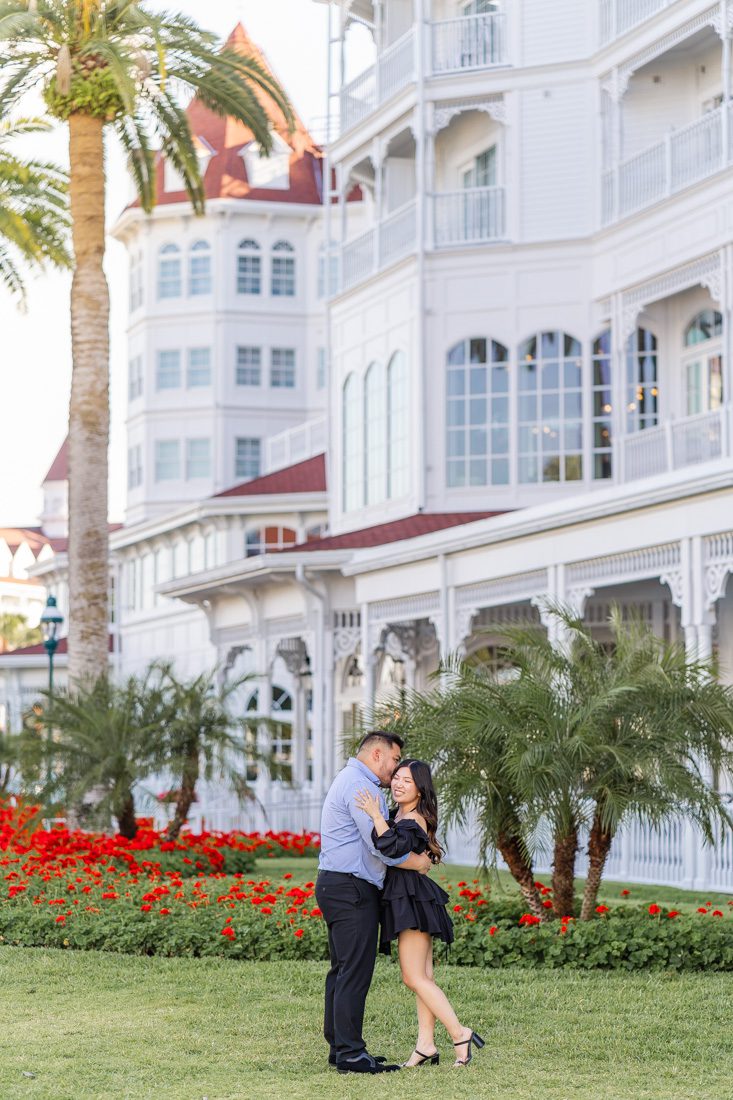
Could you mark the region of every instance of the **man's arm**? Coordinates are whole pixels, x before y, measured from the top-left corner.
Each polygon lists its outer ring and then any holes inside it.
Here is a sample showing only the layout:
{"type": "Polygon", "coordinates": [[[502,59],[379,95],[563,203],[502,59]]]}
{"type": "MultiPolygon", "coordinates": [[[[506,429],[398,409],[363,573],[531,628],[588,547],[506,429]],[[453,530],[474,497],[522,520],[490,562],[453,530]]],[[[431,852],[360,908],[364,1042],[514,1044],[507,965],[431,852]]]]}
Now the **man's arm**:
{"type": "Polygon", "coordinates": [[[349,812],[368,850],[386,865],[391,866],[399,866],[407,870],[415,870],[423,874],[427,873],[433,864],[427,855],[420,855],[413,853],[397,858],[390,858],[385,856],[374,847],[372,840],[372,820],[366,813],[355,806],[352,795],[348,801],[349,812]]]}

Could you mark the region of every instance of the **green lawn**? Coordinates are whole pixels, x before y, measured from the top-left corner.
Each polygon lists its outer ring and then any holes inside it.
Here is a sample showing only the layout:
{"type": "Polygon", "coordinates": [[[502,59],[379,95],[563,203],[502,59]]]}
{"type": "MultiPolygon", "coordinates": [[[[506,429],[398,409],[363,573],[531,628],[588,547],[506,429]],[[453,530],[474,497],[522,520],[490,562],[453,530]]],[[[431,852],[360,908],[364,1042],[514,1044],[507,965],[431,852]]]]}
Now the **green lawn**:
{"type": "MultiPolygon", "coordinates": [[[[452,1070],[445,1035],[438,1036],[446,1065],[378,1079],[343,1078],[325,1066],[326,1048],[320,1036],[321,991],[325,965],[314,963],[239,964],[222,960],[141,959],[92,953],[0,948],[0,1097],[42,1100],[243,1100],[252,1096],[260,1100],[355,1100],[367,1095],[392,1100],[414,1094],[426,1100],[497,1098],[504,1100],[710,1100],[730,1096],[733,1073],[733,1035],[730,1025],[730,976],[713,974],[688,976],[499,972],[443,967],[439,977],[465,1019],[483,1033],[488,1045],[468,1070],[452,1070]]],[[[369,1003],[366,1032],[373,1050],[401,1060],[409,1053],[414,1036],[411,996],[400,986],[396,967],[381,959],[369,1003]]]]}

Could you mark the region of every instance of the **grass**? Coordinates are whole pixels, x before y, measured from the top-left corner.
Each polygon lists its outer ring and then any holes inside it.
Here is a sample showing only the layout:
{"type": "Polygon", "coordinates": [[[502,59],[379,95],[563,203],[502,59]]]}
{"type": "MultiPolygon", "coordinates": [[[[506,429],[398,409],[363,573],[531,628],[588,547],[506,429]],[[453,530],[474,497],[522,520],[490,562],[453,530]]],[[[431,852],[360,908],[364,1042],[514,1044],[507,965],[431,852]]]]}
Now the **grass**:
{"type": "MultiPolygon", "coordinates": [[[[417,1090],[422,1100],[485,1098],[499,1100],[703,1100],[729,1096],[733,1062],[733,1039],[729,1017],[729,975],[689,976],[498,972],[442,967],[439,978],[465,1020],[482,1032],[488,1045],[468,1070],[452,1070],[445,1034],[437,1036],[446,1065],[419,1071],[419,1077],[344,1078],[325,1067],[326,1047],[320,1035],[323,963],[238,964],[221,960],[154,959],[0,947],[0,1095],[3,1100],[203,1100],[312,1100],[355,1100],[364,1096],[400,1100],[417,1090]]],[[[414,1041],[413,1004],[393,965],[380,959],[368,1006],[365,1032],[373,1050],[403,1060],[414,1041]]]]}

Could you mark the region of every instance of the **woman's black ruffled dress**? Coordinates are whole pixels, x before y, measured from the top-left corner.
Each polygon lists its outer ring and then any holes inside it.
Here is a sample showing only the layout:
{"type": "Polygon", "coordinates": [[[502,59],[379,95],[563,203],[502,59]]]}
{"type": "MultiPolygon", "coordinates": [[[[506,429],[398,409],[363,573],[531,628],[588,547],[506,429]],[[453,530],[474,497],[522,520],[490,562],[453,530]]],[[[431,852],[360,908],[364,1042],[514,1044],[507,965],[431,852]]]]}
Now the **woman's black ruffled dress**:
{"type": "MultiPolygon", "coordinates": [[[[396,939],[401,931],[412,929],[423,931],[450,944],[454,938],[452,922],[445,908],[450,898],[430,877],[411,870],[403,870],[399,866],[387,868],[381,904],[381,924],[380,951],[389,955],[391,942],[396,939]]],[[[422,828],[413,818],[405,818],[398,821],[389,820],[390,829],[379,837],[373,830],[372,838],[376,848],[389,858],[398,858],[413,852],[421,854],[428,850],[429,838],[422,828]]]]}

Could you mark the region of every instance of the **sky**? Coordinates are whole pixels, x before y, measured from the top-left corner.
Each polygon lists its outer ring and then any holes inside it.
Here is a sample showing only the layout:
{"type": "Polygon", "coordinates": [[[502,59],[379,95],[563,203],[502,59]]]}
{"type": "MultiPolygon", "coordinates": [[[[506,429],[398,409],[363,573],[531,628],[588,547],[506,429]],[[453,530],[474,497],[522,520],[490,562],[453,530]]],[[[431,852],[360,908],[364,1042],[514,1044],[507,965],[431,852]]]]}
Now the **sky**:
{"type": "MultiPolygon", "coordinates": [[[[22,313],[0,287],[0,527],[36,524],[41,507],[40,485],[66,433],[71,367],[69,324],[70,276],[51,273],[28,277],[28,309],[22,313]]],[[[311,0],[177,0],[148,0],[151,9],[179,9],[225,38],[239,19],[254,41],[261,47],[304,121],[318,131],[326,112],[326,6],[311,0]]],[[[117,521],[123,518],[126,469],[125,449],[127,264],[124,247],[109,239],[106,265],[112,300],[111,336],[112,346],[111,366],[112,436],[110,456],[110,518],[117,521]]],[[[108,151],[108,224],[112,224],[130,197],[122,156],[111,140],[108,151]]],[[[54,133],[26,139],[23,149],[29,155],[66,161],[66,127],[59,127],[54,133]]],[[[24,114],[41,112],[38,104],[24,105],[24,114]]]]}

